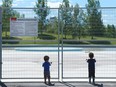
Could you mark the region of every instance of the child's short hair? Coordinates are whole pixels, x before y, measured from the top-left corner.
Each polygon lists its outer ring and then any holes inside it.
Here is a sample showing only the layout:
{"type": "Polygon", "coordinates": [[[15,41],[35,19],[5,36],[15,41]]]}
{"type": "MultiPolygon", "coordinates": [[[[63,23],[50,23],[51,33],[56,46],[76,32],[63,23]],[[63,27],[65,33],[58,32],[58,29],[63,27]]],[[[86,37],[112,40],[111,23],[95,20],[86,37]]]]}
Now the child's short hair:
{"type": "Polygon", "coordinates": [[[45,55],[47,56],[44,56],[44,61],[48,61],[49,60],[49,56],[45,55]]]}
{"type": "Polygon", "coordinates": [[[94,53],[90,52],[89,55],[90,58],[93,58],[94,57],[94,53]]]}

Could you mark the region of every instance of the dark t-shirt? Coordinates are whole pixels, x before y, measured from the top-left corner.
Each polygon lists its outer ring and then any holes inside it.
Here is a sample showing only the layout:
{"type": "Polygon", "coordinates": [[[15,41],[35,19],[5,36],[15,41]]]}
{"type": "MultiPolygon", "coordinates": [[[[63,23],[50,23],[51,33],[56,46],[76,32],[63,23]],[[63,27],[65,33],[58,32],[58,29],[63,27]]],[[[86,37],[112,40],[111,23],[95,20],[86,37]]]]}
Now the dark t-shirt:
{"type": "Polygon", "coordinates": [[[95,64],[96,60],[94,59],[89,59],[87,60],[88,64],[88,69],[91,70],[95,70],[95,64]]]}
{"type": "Polygon", "coordinates": [[[50,69],[50,63],[48,62],[44,62],[42,66],[44,67],[44,71],[48,71],[49,73],[50,69]]]}

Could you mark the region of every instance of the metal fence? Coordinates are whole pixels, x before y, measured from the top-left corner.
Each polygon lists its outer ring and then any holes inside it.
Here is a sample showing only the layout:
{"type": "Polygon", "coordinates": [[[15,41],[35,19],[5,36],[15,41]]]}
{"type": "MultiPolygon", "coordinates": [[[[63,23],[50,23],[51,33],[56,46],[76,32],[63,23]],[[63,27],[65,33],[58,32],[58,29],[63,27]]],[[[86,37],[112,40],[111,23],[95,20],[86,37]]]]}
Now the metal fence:
{"type": "MultiPolygon", "coordinates": [[[[96,78],[112,78],[110,79],[116,78],[116,45],[115,47],[116,42],[115,37],[116,39],[116,29],[115,25],[116,21],[115,17],[116,13],[116,8],[110,8],[106,7],[108,8],[98,8],[101,12],[101,17],[103,24],[102,28],[106,31],[99,31],[101,32],[89,30],[95,27],[90,28],[90,20],[88,23],[87,20],[88,16],[86,8],[79,8],[80,12],[77,16],[77,19],[73,17],[74,13],[72,10],[72,12],[68,11],[66,15],[63,11],[67,11],[65,9],[53,8],[49,8],[49,14],[44,22],[44,26],[43,30],[40,29],[42,25],[39,23],[40,21],[38,17],[35,13],[34,10],[36,8],[12,8],[13,11],[16,11],[19,16],[17,18],[26,19],[24,18],[31,19],[37,19],[38,21],[38,36],[10,36],[10,19],[8,18],[15,18],[15,16],[13,16],[9,17],[9,14],[5,14],[5,12],[9,13],[9,8],[2,8],[3,17],[2,22],[2,79],[42,79],[43,77],[43,67],[42,69],[43,57],[46,55],[50,56],[50,61],[52,61],[51,71],[51,75],[52,79],[62,80],[69,79],[83,79],[88,77],[88,70],[86,61],[85,61],[88,57],[88,53],[90,52],[94,52],[96,60],[97,60],[96,65],[96,78]],[[89,33],[92,32],[94,33],[89,33]]],[[[96,22],[92,24],[99,29],[101,25],[93,18],[92,22],[96,22]]]]}

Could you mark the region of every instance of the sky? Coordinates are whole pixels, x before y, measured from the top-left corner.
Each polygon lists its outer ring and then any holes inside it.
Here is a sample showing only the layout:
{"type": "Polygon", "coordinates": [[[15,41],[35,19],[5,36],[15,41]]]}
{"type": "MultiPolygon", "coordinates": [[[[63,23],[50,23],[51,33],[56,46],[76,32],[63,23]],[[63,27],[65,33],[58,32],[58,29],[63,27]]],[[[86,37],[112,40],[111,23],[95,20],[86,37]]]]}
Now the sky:
{"type": "MultiPolygon", "coordinates": [[[[35,2],[38,0],[13,0],[13,7],[34,7],[35,6],[35,2]]],[[[99,0],[101,5],[101,7],[115,7],[116,5],[116,0],[99,0]]],[[[61,4],[63,0],[47,0],[48,2],[48,6],[50,6],[52,8],[58,8],[59,6],[59,4],[61,4]]],[[[78,3],[80,7],[85,7],[86,3],[87,5],[87,0],[69,0],[69,1],[71,5],[76,5],[74,4],[78,3]]],[[[2,4],[2,0],[0,0],[0,6],[2,4]]]]}

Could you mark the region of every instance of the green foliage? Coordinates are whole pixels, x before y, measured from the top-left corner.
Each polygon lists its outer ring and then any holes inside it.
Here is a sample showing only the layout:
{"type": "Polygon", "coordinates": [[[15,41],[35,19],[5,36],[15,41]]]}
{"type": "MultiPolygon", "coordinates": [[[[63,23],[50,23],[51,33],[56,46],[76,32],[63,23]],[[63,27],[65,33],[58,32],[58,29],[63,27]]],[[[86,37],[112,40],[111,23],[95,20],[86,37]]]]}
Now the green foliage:
{"type": "Polygon", "coordinates": [[[114,25],[110,25],[108,24],[106,28],[106,37],[116,38],[116,29],[114,25]]]}
{"type": "Polygon", "coordinates": [[[41,39],[46,40],[55,40],[57,38],[55,36],[47,34],[40,34],[37,36],[41,39]]]}
{"type": "Polygon", "coordinates": [[[89,33],[92,37],[93,40],[93,36],[103,36],[104,34],[105,28],[104,30],[103,23],[101,17],[101,11],[99,10],[100,6],[99,0],[88,0],[88,4],[85,6],[87,7],[88,19],[87,21],[89,25],[89,33]]]}
{"type": "Polygon", "coordinates": [[[48,19],[49,23],[48,22],[46,28],[47,26],[46,31],[46,32],[51,33],[58,34],[58,18],[56,17],[50,17],[52,18],[48,19]]]}
{"type": "Polygon", "coordinates": [[[92,44],[111,44],[111,41],[105,40],[97,40],[95,41],[89,41],[91,45],[92,44]]]}
{"type": "Polygon", "coordinates": [[[41,34],[42,34],[45,28],[46,17],[48,16],[49,12],[48,6],[47,5],[47,1],[45,0],[37,0],[34,10],[34,11],[36,14],[39,21],[38,25],[39,23],[38,29],[39,27],[39,32],[41,32],[41,34]]]}
{"type": "Polygon", "coordinates": [[[13,0],[2,0],[2,4],[3,2],[2,6],[3,10],[2,15],[2,25],[3,23],[2,27],[3,29],[1,30],[5,31],[5,36],[8,37],[8,33],[6,33],[10,31],[10,25],[9,27],[10,23],[10,18],[12,17],[21,18],[19,17],[24,17],[24,14],[20,15],[20,13],[12,9],[12,6],[13,0]]]}
{"type": "Polygon", "coordinates": [[[77,34],[79,34],[78,29],[78,24],[79,26],[78,22],[77,17],[79,14],[79,5],[77,3],[74,8],[73,21],[73,26],[72,35],[73,39],[76,38],[77,34]]]}
{"type": "MultiPolygon", "coordinates": [[[[64,44],[90,44],[88,42],[84,41],[63,41],[64,44]]],[[[61,43],[61,42],[60,41],[60,43],[61,43]]]]}
{"type": "Polygon", "coordinates": [[[2,44],[19,44],[19,41],[17,40],[22,40],[21,39],[14,37],[3,37],[1,38],[6,40],[6,41],[2,41],[2,44]],[[12,40],[16,40],[17,41],[7,41],[7,38],[8,39],[12,40]]]}
{"type": "Polygon", "coordinates": [[[12,9],[11,8],[13,0],[2,0],[3,5],[2,3],[3,10],[2,15],[3,27],[3,31],[5,31],[6,32],[5,35],[7,38],[7,31],[9,31],[9,24],[10,18],[12,14],[11,13],[12,9]]]}
{"type": "Polygon", "coordinates": [[[72,36],[73,39],[77,37],[78,35],[79,40],[83,34],[84,37],[85,33],[85,28],[87,23],[86,22],[86,17],[83,10],[79,8],[79,6],[77,3],[74,7],[69,5],[69,1],[68,0],[64,0],[62,4],[60,6],[60,19],[63,20],[59,22],[61,22],[61,26],[64,27],[60,29],[63,29],[63,33],[65,37],[64,36],[65,40],[67,37],[65,36],[69,35],[73,35],[72,36]]]}
{"type": "Polygon", "coordinates": [[[86,17],[84,12],[81,8],[80,9],[78,4],[77,3],[74,8],[74,12],[73,23],[73,32],[72,37],[76,38],[77,35],[79,40],[82,36],[86,35],[85,34],[85,28],[87,23],[86,22],[86,17]]]}
{"type": "Polygon", "coordinates": [[[72,28],[72,22],[73,24],[72,19],[72,15],[73,7],[70,7],[69,2],[68,0],[63,0],[62,4],[60,6],[60,12],[59,10],[60,14],[60,17],[64,25],[62,26],[63,28],[63,34],[65,35],[65,39],[67,35],[72,34],[70,32],[72,28]]]}

